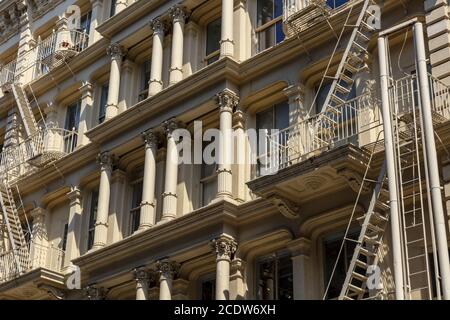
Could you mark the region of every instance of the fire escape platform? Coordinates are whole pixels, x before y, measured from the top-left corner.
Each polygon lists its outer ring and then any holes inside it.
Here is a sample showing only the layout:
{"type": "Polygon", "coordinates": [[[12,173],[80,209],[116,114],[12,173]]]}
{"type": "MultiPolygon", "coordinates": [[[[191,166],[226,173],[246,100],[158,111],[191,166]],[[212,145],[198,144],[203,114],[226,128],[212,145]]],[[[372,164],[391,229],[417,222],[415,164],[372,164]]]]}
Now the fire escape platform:
{"type": "Polygon", "coordinates": [[[49,299],[48,288],[53,288],[61,290],[65,289],[64,275],[59,272],[52,271],[45,268],[37,268],[9,281],[0,284],[0,299],[30,300],[31,299],[49,299]]]}
{"type": "MultiPolygon", "coordinates": [[[[351,144],[348,144],[323,152],[308,159],[291,165],[278,171],[275,175],[268,175],[259,177],[247,183],[252,192],[264,198],[269,199],[277,197],[296,203],[310,201],[316,198],[322,198],[328,194],[332,194],[345,188],[349,188],[356,193],[359,191],[360,186],[369,158],[369,152],[361,149],[351,144]]],[[[373,168],[375,178],[377,168],[373,168]]]]}

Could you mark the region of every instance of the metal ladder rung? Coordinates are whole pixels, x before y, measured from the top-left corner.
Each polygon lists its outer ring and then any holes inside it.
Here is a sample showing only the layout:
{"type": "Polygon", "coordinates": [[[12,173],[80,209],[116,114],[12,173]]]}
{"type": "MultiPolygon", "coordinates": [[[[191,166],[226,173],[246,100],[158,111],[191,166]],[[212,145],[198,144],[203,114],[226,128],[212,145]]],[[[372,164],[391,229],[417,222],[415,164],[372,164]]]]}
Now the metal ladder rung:
{"type": "Polygon", "coordinates": [[[407,229],[407,230],[423,226],[423,223],[418,223],[416,224],[415,224],[411,226],[406,226],[405,229],[407,229]]]}
{"type": "Polygon", "coordinates": [[[426,256],[425,254],[421,254],[421,255],[414,256],[412,257],[408,257],[408,261],[414,260],[425,257],[426,256]]]}
{"type": "Polygon", "coordinates": [[[416,243],[422,242],[426,239],[422,238],[420,239],[414,240],[407,242],[407,246],[408,245],[416,243]]]}
{"type": "MultiPolygon", "coordinates": [[[[419,271],[412,273],[409,274],[410,277],[415,276],[422,274],[427,273],[427,270],[422,270],[424,271],[419,271]]],[[[417,290],[417,289],[418,288],[414,289],[417,290]]],[[[428,288],[427,286],[426,288],[428,288]]]]}

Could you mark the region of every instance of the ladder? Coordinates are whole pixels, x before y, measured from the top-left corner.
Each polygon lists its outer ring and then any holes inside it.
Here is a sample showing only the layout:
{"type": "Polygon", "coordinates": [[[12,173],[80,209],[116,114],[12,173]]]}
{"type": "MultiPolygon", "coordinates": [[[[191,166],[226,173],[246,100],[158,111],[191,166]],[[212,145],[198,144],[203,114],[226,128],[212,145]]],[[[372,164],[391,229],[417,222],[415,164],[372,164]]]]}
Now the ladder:
{"type": "Polygon", "coordinates": [[[373,32],[375,28],[367,23],[368,17],[373,17],[373,13],[371,12],[369,6],[375,1],[371,0],[365,0],[355,25],[345,24],[343,28],[353,28],[350,38],[334,77],[330,77],[325,74],[323,78],[333,79],[327,96],[320,112],[321,122],[318,129],[322,129],[334,131],[336,130],[341,113],[337,107],[345,103],[353,87],[354,77],[364,66],[364,56],[367,52],[368,46],[373,32]]]}
{"type": "MultiPolygon", "coordinates": [[[[384,191],[383,187],[386,179],[386,172],[387,164],[385,160],[371,195],[370,203],[364,216],[357,220],[362,220],[361,231],[354,250],[339,298],[339,300],[358,300],[376,296],[372,290],[367,290],[367,283],[369,276],[370,270],[377,266],[379,261],[379,256],[378,252],[381,245],[389,217],[386,213],[389,208],[388,204],[382,200],[384,191]]],[[[375,182],[365,177],[362,183],[371,183],[375,182]]],[[[352,239],[344,239],[348,242],[352,239]]]]}
{"type": "Polygon", "coordinates": [[[23,230],[19,215],[19,211],[14,200],[13,192],[8,183],[5,180],[0,183],[0,203],[3,216],[3,220],[6,226],[11,247],[7,250],[12,253],[16,270],[20,274],[28,269],[30,262],[28,249],[24,230],[23,230]]]}
{"type": "Polygon", "coordinates": [[[394,141],[396,148],[396,161],[399,185],[400,206],[403,234],[404,259],[406,294],[409,299],[432,299],[432,290],[431,279],[429,271],[429,260],[427,248],[424,196],[422,173],[421,152],[421,133],[419,113],[413,108],[412,112],[406,114],[401,116],[394,112],[394,126],[396,126],[394,141]]]}
{"type": "Polygon", "coordinates": [[[36,136],[39,131],[37,123],[34,115],[25,93],[23,89],[20,84],[14,83],[11,86],[22,120],[28,137],[36,136]]]}

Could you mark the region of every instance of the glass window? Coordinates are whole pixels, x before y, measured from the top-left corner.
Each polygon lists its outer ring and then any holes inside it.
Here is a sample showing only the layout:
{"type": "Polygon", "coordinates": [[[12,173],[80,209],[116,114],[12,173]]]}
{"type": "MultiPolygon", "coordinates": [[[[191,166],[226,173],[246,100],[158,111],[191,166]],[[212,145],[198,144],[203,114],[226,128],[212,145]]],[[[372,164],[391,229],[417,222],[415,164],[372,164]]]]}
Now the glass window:
{"type": "Polygon", "coordinates": [[[293,273],[292,260],[288,254],[280,254],[258,259],[257,265],[258,279],[258,288],[257,292],[259,300],[293,300],[293,273]]]}
{"type": "MultiPolygon", "coordinates": [[[[218,185],[217,184],[217,172],[216,174],[217,167],[216,163],[210,164],[203,163],[201,166],[201,202],[203,207],[209,204],[216,198],[218,185]]],[[[212,142],[204,142],[203,150],[204,149],[212,142]]],[[[215,158],[215,149],[211,155],[215,158]]]]}
{"type": "Polygon", "coordinates": [[[92,13],[93,12],[89,11],[80,18],[80,27],[79,31],[87,33],[89,33],[91,24],[91,17],[92,13]]]}
{"type": "Polygon", "coordinates": [[[206,280],[202,281],[201,286],[201,300],[212,301],[210,300],[215,300],[215,280],[213,279],[208,279],[210,280],[206,280]]]}
{"type": "Polygon", "coordinates": [[[326,2],[329,7],[333,8],[337,8],[348,2],[350,0],[327,0],[326,2]]]}
{"type": "Polygon", "coordinates": [[[109,90],[109,83],[105,84],[101,87],[100,99],[99,112],[99,119],[98,117],[99,124],[103,123],[105,119],[106,109],[108,96],[109,90]]]}
{"type": "Polygon", "coordinates": [[[256,32],[258,40],[258,52],[260,52],[275,45],[276,44],[284,40],[285,36],[283,30],[282,24],[283,2],[282,0],[257,0],[257,25],[256,32]]]}
{"type": "Polygon", "coordinates": [[[116,12],[116,8],[117,0],[111,0],[110,11],[110,17],[114,16],[116,12]]]}
{"type": "Polygon", "coordinates": [[[143,183],[142,181],[141,181],[134,184],[133,185],[132,199],[130,215],[130,235],[134,233],[134,232],[138,230],[140,222],[140,211],[142,199],[143,183]]]}
{"type": "Polygon", "coordinates": [[[64,226],[62,242],[62,246],[61,247],[64,252],[66,250],[68,234],[68,224],[67,222],[64,226]]]}
{"type": "MultiPolygon", "coordinates": [[[[342,253],[339,258],[333,278],[331,280],[327,296],[327,299],[334,299],[338,297],[341,291],[353,254],[356,244],[354,241],[345,241],[344,247],[342,253]]],[[[331,277],[342,242],[345,233],[340,233],[324,240],[324,258],[325,262],[324,266],[325,280],[325,288],[326,288],[331,277]]],[[[359,229],[349,232],[348,239],[357,240],[359,236],[359,229]]]]}
{"type": "Polygon", "coordinates": [[[79,101],[73,104],[72,104],[67,107],[65,124],[64,141],[64,152],[67,153],[73,152],[77,145],[77,137],[78,139],[77,133],[79,125],[80,117],[80,110],[81,102],[79,101]]]}
{"type": "Polygon", "coordinates": [[[206,62],[208,65],[218,60],[220,55],[220,50],[221,28],[221,18],[213,21],[208,24],[206,30],[207,35],[206,40],[206,62]]]}
{"type": "Polygon", "coordinates": [[[151,62],[148,60],[142,64],[141,69],[141,75],[140,92],[138,97],[138,101],[142,101],[146,99],[148,96],[148,91],[150,78],[151,66],[151,62]]]}
{"type": "Polygon", "coordinates": [[[97,217],[98,203],[98,191],[94,191],[91,195],[90,213],[89,217],[88,234],[87,250],[90,250],[92,247],[94,242],[95,230],[95,226],[97,217]]]}

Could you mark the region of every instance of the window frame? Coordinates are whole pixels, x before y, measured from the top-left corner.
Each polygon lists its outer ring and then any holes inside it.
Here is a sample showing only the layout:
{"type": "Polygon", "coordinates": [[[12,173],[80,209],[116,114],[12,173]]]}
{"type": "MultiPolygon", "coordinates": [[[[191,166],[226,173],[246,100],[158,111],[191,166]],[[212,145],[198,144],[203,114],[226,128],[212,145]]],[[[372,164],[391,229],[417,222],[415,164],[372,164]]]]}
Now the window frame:
{"type": "Polygon", "coordinates": [[[105,121],[107,104],[108,104],[109,86],[109,82],[104,82],[100,87],[99,93],[98,118],[97,117],[98,124],[102,124],[105,121]],[[103,95],[104,91],[103,91],[106,87],[106,94],[104,104],[103,101],[103,95]]]}
{"type": "Polygon", "coordinates": [[[87,240],[86,245],[87,251],[91,250],[93,246],[95,237],[95,227],[97,220],[98,209],[98,205],[99,191],[95,190],[94,190],[92,191],[91,192],[90,198],[89,215],[88,219],[89,218],[87,226],[87,240]]]}
{"type": "Polygon", "coordinates": [[[205,55],[203,60],[205,65],[207,66],[219,60],[220,56],[220,39],[221,35],[219,35],[218,49],[209,53],[208,52],[208,34],[209,36],[208,30],[208,26],[209,26],[213,23],[220,22],[220,31],[222,28],[221,21],[221,17],[219,17],[209,21],[205,26],[205,55]]]}
{"type": "MultiPolygon", "coordinates": [[[[282,0],[271,0],[273,4],[273,11],[275,11],[275,5],[276,1],[281,1],[281,13],[279,16],[275,17],[271,20],[259,26],[259,22],[258,13],[259,13],[258,8],[259,0],[257,0],[255,8],[255,33],[257,40],[256,53],[259,53],[271,48],[285,40],[286,36],[281,25],[281,30],[283,33],[283,38],[279,42],[277,39],[277,28],[275,24],[282,23],[283,18],[283,14],[284,8],[282,0]],[[274,43],[267,47],[261,49],[261,43],[259,35],[263,33],[268,31],[274,25],[274,43]]],[[[275,12],[272,13],[275,15],[275,12]]]]}
{"type": "Polygon", "coordinates": [[[140,66],[139,85],[138,102],[140,102],[146,99],[147,99],[149,90],[149,84],[151,77],[151,58],[148,58],[143,61],[140,66]],[[148,81],[146,81],[146,76],[148,70],[148,81]]]}
{"type": "Polygon", "coordinates": [[[128,234],[131,235],[135,233],[139,228],[140,215],[140,211],[142,206],[143,181],[143,177],[142,177],[130,182],[131,191],[130,194],[130,205],[128,227],[128,234]],[[139,204],[137,206],[134,204],[136,187],[138,186],[140,185],[141,194],[137,197],[140,198],[139,204]],[[135,225],[136,221],[137,218],[137,225],[135,225]]]}

